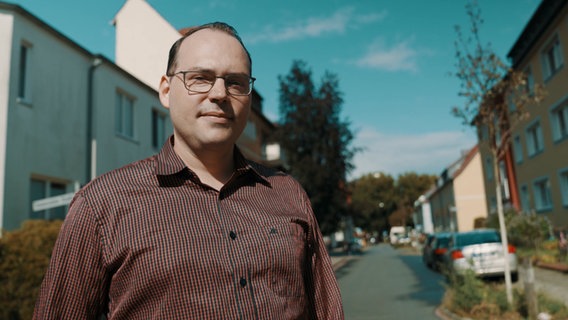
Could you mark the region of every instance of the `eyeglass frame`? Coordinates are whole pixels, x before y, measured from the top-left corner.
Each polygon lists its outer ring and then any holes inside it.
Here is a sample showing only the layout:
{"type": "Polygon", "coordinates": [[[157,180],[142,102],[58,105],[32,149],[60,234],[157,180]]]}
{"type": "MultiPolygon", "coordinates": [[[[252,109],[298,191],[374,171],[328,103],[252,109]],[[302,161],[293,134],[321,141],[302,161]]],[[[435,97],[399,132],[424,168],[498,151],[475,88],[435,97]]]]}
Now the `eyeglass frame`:
{"type": "Polygon", "coordinates": [[[248,96],[252,93],[254,85],[256,78],[245,74],[230,74],[223,76],[219,76],[213,73],[202,70],[185,70],[181,71],[177,71],[167,76],[174,77],[180,74],[182,75],[181,79],[185,88],[190,94],[192,93],[196,94],[209,93],[214,86],[216,82],[216,80],[220,78],[224,80],[224,85],[226,93],[231,96],[248,96]],[[210,85],[211,87],[206,91],[197,91],[190,89],[186,82],[186,73],[196,73],[209,74],[214,75],[215,79],[210,85]],[[226,84],[226,77],[230,76],[232,75],[240,75],[245,76],[249,78],[249,92],[245,94],[239,94],[231,93],[228,88],[226,84]]]}

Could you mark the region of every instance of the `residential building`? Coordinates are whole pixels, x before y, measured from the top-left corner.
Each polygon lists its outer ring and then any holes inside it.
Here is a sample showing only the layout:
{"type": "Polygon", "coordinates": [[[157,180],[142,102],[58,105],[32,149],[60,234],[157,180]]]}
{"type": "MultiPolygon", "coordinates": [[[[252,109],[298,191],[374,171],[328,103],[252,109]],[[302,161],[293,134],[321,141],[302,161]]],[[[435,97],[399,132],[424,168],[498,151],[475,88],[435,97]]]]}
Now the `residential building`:
{"type": "MultiPolygon", "coordinates": [[[[501,177],[504,187],[503,191],[505,203],[517,208],[526,213],[534,213],[547,216],[555,228],[568,228],[568,85],[568,69],[564,66],[568,60],[568,2],[561,0],[543,0],[508,53],[513,69],[526,72],[527,78],[528,91],[532,93],[536,85],[542,86],[546,94],[540,104],[528,106],[529,117],[512,127],[510,151],[506,154],[510,159],[500,159],[500,168],[504,173],[501,177]],[[517,201],[510,201],[517,195],[517,201]]],[[[483,161],[486,183],[494,186],[493,171],[490,167],[491,157],[486,149],[483,153],[483,161]]],[[[487,188],[488,210],[494,213],[496,206],[495,190],[487,188]]]]}
{"type": "Polygon", "coordinates": [[[478,146],[476,146],[462,154],[460,158],[445,169],[439,177],[437,181],[434,189],[429,191],[419,202],[422,211],[429,208],[432,220],[434,231],[438,232],[445,231],[468,231],[475,228],[475,220],[487,217],[487,209],[483,176],[482,170],[481,157],[478,146]]]}
{"type": "Polygon", "coordinates": [[[157,152],[172,130],[168,114],[161,106],[155,90],[101,55],[91,53],[22,7],[17,5],[0,2],[0,52],[0,137],[0,228],[8,230],[18,228],[24,220],[64,218],[67,208],[63,206],[34,211],[31,204],[35,200],[71,193],[94,177],[108,171],[157,152]]]}
{"type": "Polygon", "coordinates": [[[415,201],[414,206],[415,210],[413,214],[413,219],[416,229],[420,232],[430,234],[435,232],[434,228],[431,209],[429,199],[432,194],[436,189],[433,185],[426,193],[422,195],[415,201]]]}

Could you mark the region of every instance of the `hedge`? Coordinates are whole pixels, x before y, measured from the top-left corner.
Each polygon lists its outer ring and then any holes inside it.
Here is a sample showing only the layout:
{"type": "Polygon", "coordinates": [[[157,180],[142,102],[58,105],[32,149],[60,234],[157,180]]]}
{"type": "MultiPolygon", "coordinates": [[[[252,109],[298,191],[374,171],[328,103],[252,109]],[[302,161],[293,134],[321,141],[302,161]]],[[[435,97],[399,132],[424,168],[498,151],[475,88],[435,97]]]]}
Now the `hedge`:
{"type": "Polygon", "coordinates": [[[0,319],[6,319],[15,320],[32,318],[35,302],[45,273],[48,266],[52,251],[62,223],[61,220],[48,221],[42,220],[29,220],[24,222],[21,229],[10,231],[4,231],[0,240],[0,319]]]}

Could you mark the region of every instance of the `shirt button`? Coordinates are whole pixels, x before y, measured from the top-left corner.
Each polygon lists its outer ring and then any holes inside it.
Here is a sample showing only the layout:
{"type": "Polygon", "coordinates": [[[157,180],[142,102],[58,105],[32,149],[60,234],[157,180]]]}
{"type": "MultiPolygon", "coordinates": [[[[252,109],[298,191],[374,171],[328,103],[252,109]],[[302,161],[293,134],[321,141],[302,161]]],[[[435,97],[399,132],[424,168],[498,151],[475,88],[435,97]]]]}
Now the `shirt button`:
{"type": "Polygon", "coordinates": [[[241,277],[240,281],[240,285],[243,287],[245,287],[247,283],[246,279],[242,277],[241,277]]]}
{"type": "Polygon", "coordinates": [[[230,235],[229,233],[231,239],[234,240],[236,239],[237,235],[234,231],[230,231],[230,235]]]}

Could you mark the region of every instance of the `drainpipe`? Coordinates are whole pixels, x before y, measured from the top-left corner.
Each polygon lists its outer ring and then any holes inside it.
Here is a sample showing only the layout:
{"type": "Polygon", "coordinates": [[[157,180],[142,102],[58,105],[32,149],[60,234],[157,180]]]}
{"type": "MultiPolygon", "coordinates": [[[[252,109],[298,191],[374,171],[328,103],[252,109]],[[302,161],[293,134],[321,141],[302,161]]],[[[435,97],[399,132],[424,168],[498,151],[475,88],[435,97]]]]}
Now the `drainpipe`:
{"type": "Polygon", "coordinates": [[[87,109],[86,142],[86,183],[93,179],[96,175],[96,139],[94,133],[94,113],[93,98],[94,76],[95,69],[102,64],[103,60],[97,54],[92,61],[88,71],[87,94],[87,109]]]}

